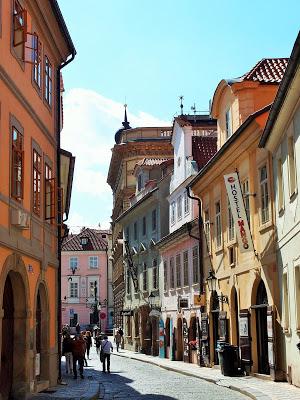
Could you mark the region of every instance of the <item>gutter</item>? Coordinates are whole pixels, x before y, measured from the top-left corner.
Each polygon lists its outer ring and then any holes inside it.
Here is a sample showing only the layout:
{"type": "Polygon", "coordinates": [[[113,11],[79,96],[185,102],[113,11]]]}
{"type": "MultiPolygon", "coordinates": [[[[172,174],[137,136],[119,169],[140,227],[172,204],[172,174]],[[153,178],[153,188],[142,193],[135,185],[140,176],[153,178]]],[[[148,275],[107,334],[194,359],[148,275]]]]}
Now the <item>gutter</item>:
{"type": "MultiPolygon", "coordinates": [[[[59,6],[57,0],[50,0],[50,4],[53,12],[57,20],[60,30],[64,37],[68,45],[70,53],[75,56],[76,54],[76,50],[72,40],[69,32],[62,14],[59,6]]],[[[68,64],[63,64],[66,65],[68,64]]]]}
{"type": "MultiPolygon", "coordinates": [[[[58,258],[57,285],[57,334],[58,356],[58,383],[62,382],[61,381],[61,319],[62,315],[61,306],[61,262],[62,240],[61,229],[63,222],[63,217],[61,211],[61,205],[62,207],[61,199],[58,199],[57,206],[57,254],[58,258]]],[[[60,167],[61,143],[60,136],[61,122],[60,118],[61,112],[61,97],[60,93],[61,77],[60,77],[62,69],[74,60],[76,53],[74,46],[73,45],[73,50],[69,59],[63,63],[57,68],[56,85],[57,101],[56,118],[56,122],[57,158],[56,163],[57,161],[56,169],[57,167],[57,186],[60,187],[61,181],[60,173],[61,171],[60,167]]],[[[56,3],[56,0],[53,2],[56,3]]]]}

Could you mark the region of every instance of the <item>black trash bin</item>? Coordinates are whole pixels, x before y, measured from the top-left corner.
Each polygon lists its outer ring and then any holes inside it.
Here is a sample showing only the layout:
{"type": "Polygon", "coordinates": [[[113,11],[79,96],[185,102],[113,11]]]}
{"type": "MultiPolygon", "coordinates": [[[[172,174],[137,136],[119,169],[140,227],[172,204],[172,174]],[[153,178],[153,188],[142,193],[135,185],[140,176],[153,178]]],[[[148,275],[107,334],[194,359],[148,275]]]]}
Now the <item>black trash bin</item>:
{"type": "Polygon", "coordinates": [[[234,376],[239,374],[239,358],[238,347],[226,343],[221,345],[220,345],[218,349],[220,366],[221,366],[221,371],[224,376],[234,376]]]}

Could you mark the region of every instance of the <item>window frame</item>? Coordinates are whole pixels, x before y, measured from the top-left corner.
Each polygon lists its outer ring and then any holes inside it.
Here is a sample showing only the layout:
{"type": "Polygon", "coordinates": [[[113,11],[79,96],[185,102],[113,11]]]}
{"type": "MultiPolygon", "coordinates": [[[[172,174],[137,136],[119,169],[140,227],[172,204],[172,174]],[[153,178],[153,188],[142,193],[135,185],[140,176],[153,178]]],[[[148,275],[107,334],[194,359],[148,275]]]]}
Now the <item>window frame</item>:
{"type": "Polygon", "coordinates": [[[164,276],[164,291],[167,291],[168,289],[168,263],[166,259],[164,260],[163,260],[164,276]]]}
{"type": "Polygon", "coordinates": [[[152,210],[152,216],[151,214],[152,220],[152,232],[155,232],[157,229],[157,209],[153,209],[155,210],[152,210]]]}
{"type": "Polygon", "coordinates": [[[225,114],[225,125],[226,139],[227,139],[232,136],[233,132],[232,126],[232,122],[231,107],[230,107],[226,109],[225,114]]]}
{"type": "Polygon", "coordinates": [[[217,200],[215,203],[215,230],[216,248],[217,250],[221,248],[222,248],[222,225],[221,206],[221,200],[217,200]],[[219,209],[217,212],[217,205],[219,205],[219,209]]]}
{"type": "Polygon", "coordinates": [[[281,214],[284,210],[284,191],[283,172],[283,165],[281,156],[276,159],[277,180],[277,194],[278,192],[277,203],[278,213],[281,214]]]}
{"type": "Polygon", "coordinates": [[[169,263],[170,271],[170,289],[175,289],[175,267],[174,256],[170,257],[169,263]]]}
{"type": "Polygon", "coordinates": [[[99,267],[99,257],[95,255],[91,255],[93,256],[89,256],[89,268],[92,269],[98,269],[99,267]],[[97,261],[96,265],[93,265],[92,267],[91,262],[92,258],[95,262],[95,260],[97,261]]]}
{"type": "Polygon", "coordinates": [[[158,289],[159,281],[159,271],[158,262],[157,258],[154,258],[152,262],[152,282],[153,288],[154,290],[158,289]]]}
{"type": "Polygon", "coordinates": [[[199,246],[197,245],[192,248],[192,257],[193,275],[193,284],[198,284],[199,282],[200,275],[199,266],[199,246]]]}
{"type": "Polygon", "coordinates": [[[210,213],[208,208],[204,210],[204,230],[206,239],[207,249],[207,250],[210,255],[211,251],[211,232],[210,213]],[[208,217],[208,218],[205,217],[209,216],[208,217]]]}
{"type": "Polygon", "coordinates": [[[143,291],[148,291],[148,273],[147,266],[146,262],[143,262],[143,291]]]}
{"type": "Polygon", "coordinates": [[[42,157],[38,150],[34,147],[32,150],[32,199],[32,209],[33,213],[39,217],[41,217],[42,203],[42,157]]]}
{"type": "Polygon", "coordinates": [[[76,282],[70,281],[69,284],[69,292],[70,296],[69,294],[70,299],[79,299],[79,284],[76,280],[76,282]],[[73,291],[77,292],[77,296],[73,295],[72,296],[73,291]],[[73,287],[74,285],[74,289],[73,287]]]}
{"type": "Polygon", "coordinates": [[[177,220],[181,220],[182,218],[182,195],[179,195],[176,202],[177,204],[177,220]]]}
{"type": "Polygon", "coordinates": [[[45,53],[44,58],[44,99],[47,105],[50,109],[52,109],[53,97],[53,67],[48,56],[45,53]]]}
{"type": "Polygon", "coordinates": [[[73,269],[72,266],[73,261],[76,260],[76,264],[74,269],[78,269],[79,264],[78,261],[78,257],[76,256],[70,256],[69,259],[69,269],[73,270],[71,269],[73,269]]]}
{"type": "Polygon", "coordinates": [[[171,223],[171,225],[174,225],[176,221],[176,205],[174,200],[173,200],[170,205],[171,223]]]}
{"type": "Polygon", "coordinates": [[[15,126],[17,125],[13,123],[11,127],[11,137],[12,143],[11,147],[12,151],[11,158],[11,197],[20,202],[24,199],[24,136],[22,132],[15,126]],[[14,133],[17,133],[18,140],[14,140],[14,133]]]}
{"type": "Polygon", "coordinates": [[[190,210],[190,198],[188,196],[187,189],[184,193],[184,214],[187,215],[189,214],[190,210]]]}
{"type": "Polygon", "coordinates": [[[260,201],[260,221],[261,225],[264,225],[270,222],[270,197],[269,178],[268,180],[269,173],[267,164],[265,162],[259,169],[259,173],[258,175],[259,179],[260,201]],[[262,181],[262,175],[261,177],[262,171],[264,168],[266,172],[266,176],[262,181]],[[266,205],[266,207],[262,206],[266,205]]]}
{"type": "Polygon", "coordinates": [[[53,176],[53,170],[51,166],[50,166],[48,162],[45,162],[44,165],[44,216],[46,221],[51,221],[49,222],[54,223],[56,219],[56,180],[53,176]]]}
{"type": "Polygon", "coordinates": [[[249,178],[246,178],[242,181],[241,186],[242,192],[244,205],[247,218],[249,226],[249,228],[251,227],[250,218],[251,213],[250,204],[250,185],[249,178]]]}
{"type": "Polygon", "coordinates": [[[288,163],[288,172],[289,188],[289,192],[290,200],[296,194],[298,190],[297,185],[297,167],[296,158],[295,145],[295,141],[293,132],[293,128],[291,128],[292,130],[292,134],[289,134],[287,138],[287,143],[288,155],[287,159],[288,163]],[[291,177],[291,171],[293,171],[293,177],[291,177]],[[291,181],[293,181],[293,184],[291,184],[291,181]]]}
{"type": "Polygon", "coordinates": [[[142,219],[142,235],[145,236],[146,236],[147,230],[146,216],[145,215],[142,219]]]}
{"type": "Polygon", "coordinates": [[[176,278],[176,288],[181,288],[182,286],[182,279],[181,274],[182,276],[181,269],[181,253],[177,253],[179,254],[176,254],[175,262],[176,278]]]}
{"type": "Polygon", "coordinates": [[[189,285],[189,252],[188,250],[184,250],[183,253],[183,285],[184,287],[188,287],[189,285]]]}

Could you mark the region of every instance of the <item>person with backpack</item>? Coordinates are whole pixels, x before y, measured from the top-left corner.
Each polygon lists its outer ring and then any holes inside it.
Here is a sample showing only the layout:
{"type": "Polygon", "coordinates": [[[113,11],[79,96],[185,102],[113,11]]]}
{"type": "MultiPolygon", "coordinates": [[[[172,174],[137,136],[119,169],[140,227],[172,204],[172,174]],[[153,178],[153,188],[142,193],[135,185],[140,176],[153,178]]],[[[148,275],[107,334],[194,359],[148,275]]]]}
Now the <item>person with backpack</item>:
{"type": "Polygon", "coordinates": [[[102,341],[101,345],[100,358],[101,363],[102,361],[103,371],[105,374],[106,370],[106,366],[107,368],[107,372],[110,373],[110,355],[112,351],[113,353],[113,347],[112,343],[108,340],[108,336],[106,335],[105,335],[102,341]]]}

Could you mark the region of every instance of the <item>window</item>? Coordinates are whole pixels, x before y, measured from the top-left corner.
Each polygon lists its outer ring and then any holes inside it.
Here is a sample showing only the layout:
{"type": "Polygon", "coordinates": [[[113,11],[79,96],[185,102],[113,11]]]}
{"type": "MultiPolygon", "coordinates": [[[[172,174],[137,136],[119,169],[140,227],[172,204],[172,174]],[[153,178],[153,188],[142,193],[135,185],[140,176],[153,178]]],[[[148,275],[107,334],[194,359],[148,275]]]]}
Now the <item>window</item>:
{"type": "Polygon", "coordinates": [[[125,235],[125,239],[128,241],[130,241],[130,234],[129,227],[126,227],[125,235]]]}
{"type": "Polygon", "coordinates": [[[177,200],[177,216],[178,220],[182,218],[182,196],[180,195],[177,200]]]}
{"type": "Polygon", "coordinates": [[[24,162],[23,139],[23,135],[18,131],[16,127],[12,126],[12,181],[11,194],[15,199],[19,200],[23,199],[23,194],[24,172],[24,162]]]}
{"type": "Polygon", "coordinates": [[[95,281],[89,281],[89,297],[93,297],[97,296],[97,282],[95,281]],[[96,294],[95,292],[96,289],[96,294]],[[96,286],[95,284],[96,282],[96,286]]]}
{"type": "Polygon", "coordinates": [[[171,257],[170,260],[170,288],[173,289],[174,289],[175,285],[174,264],[174,257],[171,257]]]}
{"type": "Polygon", "coordinates": [[[198,250],[198,246],[195,246],[192,251],[193,273],[193,282],[194,284],[199,283],[199,263],[198,250]]]}
{"type": "Polygon", "coordinates": [[[130,273],[129,268],[127,268],[126,273],[126,290],[127,294],[130,294],[131,290],[129,289],[131,289],[130,282],[130,273]]]}
{"type": "Polygon", "coordinates": [[[164,291],[166,291],[168,286],[168,275],[167,266],[167,262],[165,259],[163,263],[164,269],[164,291]]]}
{"type": "Polygon", "coordinates": [[[146,291],[147,291],[148,287],[147,271],[147,266],[145,262],[143,264],[143,290],[146,291]]]}
{"type": "Polygon", "coordinates": [[[98,256],[90,256],[89,259],[89,268],[98,268],[98,256]]]}
{"type": "Polygon", "coordinates": [[[295,284],[296,310],[296,329],[299,333],[300,331],[300,266],[295,266],[295,275],[294,273],[295,284]]]}
{"type": "Polygon", "coordinates": [[[41,176],[42,170],[41,157],[38,152],[34,149],[33,150],[33,211],[36,215],[40,216],[41,208],[41,176]]]}
{"type": "Polygon", "coordinates": [[[52,66],[47,56],[45,56],[45,80],[44,95],[45,99],[49,106],[53,105],[52,104],[52,66]]]}
{"type": "Polygon", "coordinates": [[[188,274],[189,270],[188,265],[188,252],[187,250],[183,252],[183,284],[184,286],[188,286],[189,284],[189,278],[188,274]]]}
{"type": "Polygon", "coordinates": [[[288,278],[287,273],[284,273],[283,276],[283,308],[282,306],[283,312],[283,330],[286,332],[288,332],[290,327],[290,323],[289,322],[290,318],[289,313],[289,306],[288,287],[288,278]]]}
{"type": "Polygon", "coordinates": [[[268,182],[267,167],[265,166],[260,169],[260,184],[261,204],[261,220],[262,224],[268,222],[269,218],[269,199],[268,186],[268,182]]]}
{"type": "Polygon", "coordinates": [[[158,268],[157,259],[155,259],[154,258],[152,267],[153,281],[153,288],[156,289],[158,288],[158,268]]]}
{"type": "Polygon", "coordinates": [[[228,202],[228,240],[230,241],[234,240],[235,234],[234,220],[233,217],[231,209],[229,199],[228,202]]]}
{"type": "Polygon", "coordinates": [[[188,196],[187,191],[185,191],[184,194],[184,213],[186,214],[190,213],[189,212],[190,203],[189,202],[190,200],[188,196]]]}
{"type": "Polygon", "coordinates": [[[283,177],[283,170],[282,161],[280,157],[278,160],[277,158],[277,177],[278,195],[278,212],[280,212],[283,210],[284,206],[284,196],[283,177]]]}
{"type": "Polygon", "coordinates": [[[236,257],[235,248],[236,247],[232,246],[228,248],[228,256],[229,264],[231,267],[235,266],[236,261],[236,257]]]}
{"type": "Polygon", "coordinates": [[[70,298],[78,298],[78,282],[70,282],[70,298]]]}
{"type": "Polygon", "coordinates": [[[71,313],[70,311],[70,315],[73,315],[73,318],[70,318],[70,327],[76,327],[76,326],[78,322],[78,314],[76,313],[71,314],[71,313]]]}
{"type": "Polygon", "coordinates": [[[210,254],[211,250],[211,238],[210,227],[210,223],[209,210],[205,210],[204,215],[204,229],[206,240],[207,248],[207,250],[210,254]]]}
{"type": "Polygon", "coordinates": [[[41,86],[41,58],[39,53],[41,50],[41,45],[39,42],[39,40],[37,34],[34,34],[32,37],[33,45],[33,49],[37,49],[38,50],[33,53],[34,58],[33,61],[33,80],[40,90],[41,86]]]}
{"type": "Polygon", "coordinates": [[[171,204],[171,224],[174,224],[175,222],[175,204],[174,200],[171,204]]]}
{"type": "Polygon", "coordinates": [[[177,288],[181,287],[181,254],[178,254],[176,257],[176,286],[177,288]]]}
{"type": "Polygon", "coordinates": [[[290,196],[292,196],[296,191],[297,183],[296,172],[295,151],[295,147],[294,138],[292,137],[288,137],[288,166],[289,180],[289,184],[290,196]]]}
{"type": "Polygon", "coordinates": [[[137,222],[135,222],[134,225],[134,239],[136,242],[137,238],[137,222]]]}
{"type": "Polygon", "coordinates": [[[146,217],[143,217],[142,222],[142,231],[144,237],[146,234],[146,217]]]}
{"type": "Polygon", "coordinates": [[[56,216],[55,209],[56,211],[56,206],[55,185],[55,178],[53,178],[52,170],[48,164],[45,164],[45,219],[48,220],[54,220],[56,216]]]}
{"type": "Polygon", "coordinates": [[[18,0],[14,0],[13,13],[13,44],[16,54],[20,60],[24,60],[24,46],[26,41],[27,25],[27,13],[25,9],[23,9],[18,0]]]}
{"type": "Polygon", "coordinates": [[[222,233],[221,214],[221,210],[220,201],[219,201],[215,203],[215,219],[216,229],[215,233],[216,237],[216,246],[217,248],[221,247],[222,243],[222,233]]]}
{"type": "Polygon", "coordinates": [[[157,227],[157,213],[156,209],[152,211],[152,231],[155,231],[157,227]]]}
{"type": "Polygon", "coordinates": [[[142,182],[143,184],[142,179],[142,174],[139,174],[138,177],[138,191],[141,191],[142,187],[142,182]]]}
{"type": "Polygon", "coordinates": [[[250,211],[249,186],[249,180],[247,179],[243,181],[242,186],[242,190],[244,202],[245,210],[249,226],[250,226],[250,211]]]}
{"type": "Polygon", "coordinates": [[[78,268],[78,258],[76,257],[70,257],[69,261],[69,265],[71,270],[74,270],[78,268]]]}
{"type": "Polygon", "coordinates": [[[232,134],[232,128],[231,113],[229,108],[226,112],[225,116],[226,130],[226,138],[229,138],[232,134]]]}

